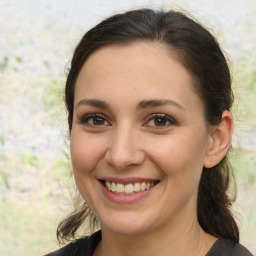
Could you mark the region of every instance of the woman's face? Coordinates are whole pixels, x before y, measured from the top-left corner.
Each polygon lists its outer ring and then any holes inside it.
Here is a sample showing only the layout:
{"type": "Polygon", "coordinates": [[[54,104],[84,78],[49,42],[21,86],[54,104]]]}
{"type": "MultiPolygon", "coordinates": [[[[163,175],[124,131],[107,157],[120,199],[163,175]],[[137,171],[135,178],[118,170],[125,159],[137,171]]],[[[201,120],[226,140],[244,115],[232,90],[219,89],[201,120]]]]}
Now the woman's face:
{"type": "Polygon", "coordinates": [[[117,45],[105,47],[93,53],[85,63],[80,72],[76,83],[74,103],[74,116],[71,137],[71,155],[74,174],[77,186],[82,196],[101,222],[102,228],[122,234],[137,234],[164,227],[168,227],[177,223],[179,219],[186,220],[196,218],[196,204],[199,181],[206,156],[210,137],[204,115],[203,104],[193,87],[191,75],[170,53],[166,47],[158,43],[147,43],[141,42],[123,46],[117,45]]]}

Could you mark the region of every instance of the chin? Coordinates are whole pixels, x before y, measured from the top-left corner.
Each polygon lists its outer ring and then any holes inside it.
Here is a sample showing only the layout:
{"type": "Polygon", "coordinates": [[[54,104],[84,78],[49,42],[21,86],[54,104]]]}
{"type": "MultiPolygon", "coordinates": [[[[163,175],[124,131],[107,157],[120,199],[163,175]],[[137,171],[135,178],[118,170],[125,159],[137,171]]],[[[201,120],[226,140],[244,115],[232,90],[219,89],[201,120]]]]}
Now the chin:
{"type": "Polygon", "coordinates": [[[109,220],[103,220],[103,222],[101,222],[102,229],[106,230],[110,230],[111,232],[116,233],[122,235],[137,235],[142,234],[149,231],[152,225],[153,224],[149,225],[149,223],[152,223],[152,219],[151,221],[144,217],[127,216],[126,214],[123,214],[122,217],[114,218],[114,217],[109,220]]]}
{"type": "Polygon", "coordinates": [[[146,232],[147,230],[147,228],[139,226],[132,225],[134,226],[128,225],[119,226],[115,225],[111,225],[113,226],[107,226],[103,227],[103,229],[107,229],[111,231],[113,233],[120,234],[118,235],[131,236],[140,235],[146,232]]]}

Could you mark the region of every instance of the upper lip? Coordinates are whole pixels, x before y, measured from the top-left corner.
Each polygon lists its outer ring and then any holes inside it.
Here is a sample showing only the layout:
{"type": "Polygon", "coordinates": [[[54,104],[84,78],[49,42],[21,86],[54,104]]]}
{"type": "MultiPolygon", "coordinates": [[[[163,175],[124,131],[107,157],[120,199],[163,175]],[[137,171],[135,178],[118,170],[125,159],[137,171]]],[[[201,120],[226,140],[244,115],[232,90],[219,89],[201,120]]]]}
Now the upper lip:
{"type": "Polygon", "coordinates": [[[137,183],[146,182],[150,182],[159,181],[159,179],[146,178],[140,177],[129,177],[125,178],[115,177],[102,177],[98,179],[101,181],[106,181],[122,184],[124,185],[139,182],[137,183]]]}

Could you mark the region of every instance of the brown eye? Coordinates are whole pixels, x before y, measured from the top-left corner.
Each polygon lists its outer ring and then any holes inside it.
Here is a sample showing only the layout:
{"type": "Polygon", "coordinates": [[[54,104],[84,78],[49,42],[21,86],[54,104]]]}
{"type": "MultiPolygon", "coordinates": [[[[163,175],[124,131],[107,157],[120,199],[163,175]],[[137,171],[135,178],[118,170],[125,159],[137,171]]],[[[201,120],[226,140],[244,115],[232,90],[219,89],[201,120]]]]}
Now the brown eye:
{"type": "Polygon", "coordinates": [[[105,120],[103,118],[99,117],[96,117],[92,118],[92,121],[94,125],[104,125],[105,120]]]}
{"type": "Polygon", "coordinates": [[[162,117],[158,117],[154,118],[154,125],[157,126],[165,126],[167,123],[167,119],[162,117]]]}
{"type": "Polygon", "coordinates": [[[108,121],[105,119],[103,115],[99,114],[92,114],[85,116],[81,121],[82,124],[85,124],[91,126],[108,126],[110,125],[108,121]]]}
{"type": "Polygon", "coordinates": [[[151,115],[148,120],[144,126],[146,126],[156,128],[165,128],[175,124],[176,123],[174,119],[165,114],[153,114],[155,115],[151,115]]]}

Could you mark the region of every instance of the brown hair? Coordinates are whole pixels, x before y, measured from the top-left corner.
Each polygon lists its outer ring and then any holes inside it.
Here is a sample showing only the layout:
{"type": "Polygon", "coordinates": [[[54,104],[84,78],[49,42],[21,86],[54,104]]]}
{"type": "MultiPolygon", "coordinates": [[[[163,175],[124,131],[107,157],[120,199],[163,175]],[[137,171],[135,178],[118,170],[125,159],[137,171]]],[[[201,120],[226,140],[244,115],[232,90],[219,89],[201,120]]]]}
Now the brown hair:
{"type": "MultiPolygon", "coordinates": [[[[86,33],[77,46],[75,50],[66,82],[65,95],[66,105],[68,113],[69,132],[71,133],[73,117],[75,83],[82,66],[88,57],[95,51],[102,47],[114,44],[127,44],[139,41],[152,42],[158,42],[167,46],[181,64],[189,71],[193,78],[195,89],[200,96],[203,102],[205,110],[205,118],[209,124],[215,125],[219,123],[224,110],[230,110],[233,100],[233,95],[231,87],[231,78],[227,62],[219,45],[214,36],[206,29],[193,19],[180,12],[174,11],[162,12],[164,11],[154,11],[150,9],[141,9],[115,15],[103,21],[86,33]]],[[[232,169],[226,156],[219,164],[210,169],[204,168],[202,174],[199,187],[197,206],[197,214],[198,220],[202,228],[207,232],[217,237],[222,237],[239,243],[239,231],[230,209],[232,201],[228,194],[228,190],[233,174],[232,169]]],[[[75,204],[75,211],[60,223],[57,230],[57,237],[60,242],[75,239],[77,231],[84,222],[87,217],[92,217],[91,224],[95,224],[95,219],[85,202],[75,204]]]]}

